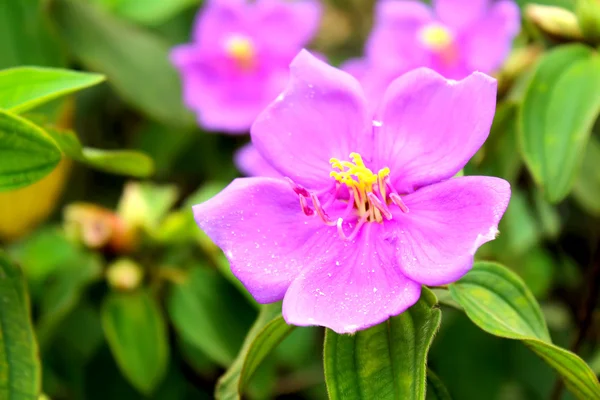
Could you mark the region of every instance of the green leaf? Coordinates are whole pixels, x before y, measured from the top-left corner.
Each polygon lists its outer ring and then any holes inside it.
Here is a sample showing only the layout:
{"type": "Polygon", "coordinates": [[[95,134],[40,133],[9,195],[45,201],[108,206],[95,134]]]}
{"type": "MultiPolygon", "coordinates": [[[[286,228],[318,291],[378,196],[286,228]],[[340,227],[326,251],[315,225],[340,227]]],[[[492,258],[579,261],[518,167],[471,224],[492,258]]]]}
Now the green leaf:
{"type": "Polygon", "coordinates": [[[20,67],[0,71],[0,107],[17,113],[21,113],[57,98],[100,83],[105,79],[102,75],[96,74],[79,72],[61,69],[33,67],[20,67]]]}
{"type": "Polygon", "coordinates": [[[22,118],[4,111],[0,110],[0,191],[13,190],[32,184],[47,175],[57,166],[61,159],[61,153],[55,142],[40,128],[22,118]]]}
{"type": "Polygon", "coordinates": [[[467,315],[475,324],[488,333],[505,338],[521,340],[562,376],[568,389],[580,399],[593,399],[600,398],[600,384],[591,369],[575,354],[553,345],[540,309],[534,297],[519,277],[501,265],[487,262],[478,262],[470,272],[457,282],[450,285],[450,291],[455,300],[463,306],[467,315]]]}
{"type": "Polygon", "coordinates": [[[294,328],[286,324],[281,315],[281,303],[275,303],[262,306],[261,310],[257,319],[247,335],[241,350],[233,363],[225,374],[218,381],[215,393],[215,398],[221,400],[227,400],[240,399],[250,380],[261,363],[294,328]]]}
{"type": "Polygon", "coordinates": [[[55,266],[56,270],[48,281],[44,283],[43,291],[39,299],[40,314],[36,329],[40,346],[43,349],[50,344],[56,329],[68,314],[78,303],[86,288],[102,276],[102,265],[98,254],[78,250],[71,259],[65,259],[64,264],[55,266]]]}
{"type": "Polygon", "coordinates": [[[42,0],[2,0],[0,4],[0,68],[4,68],[25,65],[56,66],[62,66],[65,60],[57,39],[48,25],[43,14],[42,0]]]}
{"type": "Polygon", "coordinates": [[[167,1],[163,0],[95,0],[102,4],[112,12],[122,17],[142,24],[155,25],[164,22],[190,6],[200,4],[201,0],[171,0],[167,1]]]}
{"type": "Polygon", "coordinates": [[[340,335],[328,329],[325,338],[324,359],[325,377],[330,399],[334,400],[339,399],[349,400],[356,399],[417,399],[421,400],[425,398],[426,388],[426,368],[427,354],[441,321],[441,312],[437,306],[437,299],[431,291],[424,287],[419,301],[407,311],[380,324],[352,335],[340,335]]]}
{"type": "Polygon", "coordinates": [[[200,349],[214,361],[223,366],[227,366],[231,364],[237,355],[255,315],[252,308],[239,292],[214,270],[203,267],[193,267],[184,282],[173,286],[167,301],[168,311],[175,327],[184,340],[200,349]]]}
{"type": "Polygon", "coordinates": [[[110,173],[131,176],[140,178],[144,178],[152,175],[154,171],[154,164],[151,158],[144,154],[137,151],[125,150],[104,150],[86,147],[82,147],[76,134],[71,131],[59,130],[55,128],[48,128],[47,131],[53,138],[65,155],[72,159],[99,170],[110,173]]]}
{"type": "Polygon", "coordinates": [[[51,14],[56,23],[56,27],[73,52],[89,69],[99,71],[107,76],[108,80],[125,100],[152,118],[174,126],[195,126],[195,119],[183,106],[181,92],[181,83],[175,70],[168,61],[169,46],[151,33],[117,19],[90,3],[76,0],[55,0],[51,6],[51,14]]]}
{"type": "Polygon", "coordinates": [[[102,323],[107,341],[120,369],[134,387],[146,395],[150,394],[162,380],[165,374],[169,356],[166,326],[157,303],[149,294],[143,291],[132,293],[110,293],[104,301],[101,312],[102,323]]]}
{"type": "Polygon", "coordinates": [[[570,191],[577,175],[593,123],[600,112],[600,76],[597,72],[600,68],[600,57],[589,48],[578,44],[560,47],[547,53],[539,63],[527,90],[519,115],[519,131],[521,146],[526,164],[537,183],[543,187],[548,201],[555,203],[563,199],[570,191]]]}
{"type": "Polygon", "coordinates": [[[551,341],[549,333],[542,313],[535,299],[523,282],[517,275],[499,264],[487,262],[477,262],[471,271],[460,280],[450,286],[451,295],[457,302],[463,306],[471,319],[478,317],[476,324],[486,331],[497,336],[506,337],[523,338],[532,337],[549,342],[551,341]]]}
{"type": "Polygon", "coordinates": [[[451,400],[451,397],[447,389],[444,384],[436,374],[432,370],[428,368],[427,371],[427,393],[426,400],[451,400]]]}
{"type": "Polygon", "coordinates": [[[79,161],[96,169],[115,174],[126,175],[141,178],[149,177],[154,173],[154,165],[152,159],[140,152],[128,150],[104,150],[92,148],[82,148],[82,157],[79,161]]]}
{"type": "Polygon", "coordinates": [[[581,207],[587,212],[595,216],[600,216],[600,168],[597,167],[597,163],[600,158],[600,141],[594,137],[591,137],[586,150],[581,171],[575,184],[572,193],[574,198],[581,207]]]}
{"type": "Polygon", "coordinates": [[[2,306],[0,310],[0,398],[8,400],[27,400],[34,399],[40,394],[40,383],[41,369],[37,346],[30,317],[30,308],[26,285],[20,270],[10,262],[5,253],[0,250],[0,298],[2,298],[2,306]]]}

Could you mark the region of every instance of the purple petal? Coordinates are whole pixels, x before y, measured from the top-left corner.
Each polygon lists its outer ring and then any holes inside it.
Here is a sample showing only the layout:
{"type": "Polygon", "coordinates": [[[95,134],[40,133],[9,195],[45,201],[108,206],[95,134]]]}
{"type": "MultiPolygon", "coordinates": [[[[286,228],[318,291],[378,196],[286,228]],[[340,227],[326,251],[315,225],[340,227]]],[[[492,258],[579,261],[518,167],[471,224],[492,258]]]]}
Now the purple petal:
{"type": "Polygon", "coordinates": [[[252,140],[259,151],[281,174],[310,189],[316,189],[329,184],[331,167],[329,161],[333,157],[346,159],[352,151],[362,151],[362,156],[368,159],[370,150],[367,144],[371,138],[369,134],[371,122],[362,89],[357,81],[352,76],[328,65],[303,49],[290,65],[291,78],[285,91],[265,110],[259,116],[251,128],[252,140]]]}
{"type": "Polygon", "coordinates": [[[328,252],[315,257],[316,262],[302,272],[293,282],[286,293],[283,304],[283,316],[289,324],[304,326],[318,325],[327,327],[339,333],[350,333],[376,325],[404,311],[415,303],[420,295],[420,285],[408,279],[400,272],[394,252],[394,247],[382,239],[386,234],[384,225],[373,223],[363,228],[360,238],[350,245],[337,238],[329,243],[328,252]]]}
{"type": "Polygon", "coordinates": [[[456,30],[460,30],[481,18],[485,13],[490,3],[490,0],[434,0],[433,2],[436,15],[443,23],[456,30]]]}
{"type": "Polygon", "coordinates": [[[409,213],[395,212],[393,221],[397,224],[398,234],[396,245],[401,271],[409,278],[426,285],[439,285],[451,283],[459,279],[471,269],[475,252],[483,244],[495,238],[499,221],[505,211],[510,199],[510,184],[501,178],[470,176],[453,179],[426,187],[404,197],[404,202],[409,209],[409,213]]]}
{"type": "Polygon", "coordinates": [[[462,81],[447,80],[433,71],[425,68],[421,68],[405,74],[393,82],[386,92],[378,118],[382,125],[375,133],[375,160],[378,168],[389,167],[391,171],[390,177],[396,190],[402,193],[409,193],[419,187],[450,178],[456,174],[478,150],[487,138],[495,110],[497,84],[494,79],[481,73],[474,73],[462,81]]]}
{"type": "Polygon", "coordinates": [[[271,52],[286,56],[288,62],[295,56],[297,52],[307,44],[317,32],[319,26],[322,8],[319,2],[314,0],[299,0],[293,1],[271,0],[258,0],[255,4],[257,12],[253,19],[253,30],[258,41],[271,52]]]}
{"type": "Polygon", "coordinates": [[[244,175],[249,176],[276,177],[282,177],[262,156],[251,143],[249,143],[238,150],[234,156],[234,161],[237,167],[244,175]]]}
{"type": "Polygon", "coordinates": [[[194,214],[197,224],[223,251],[230,263],[233,274],[239,279],[258,302],[267,303],[281,300],[289,285],[305,266],[306,257],[308,253],[323,254],[327,249],[320,238],[320,232],[328,230],[335,234],[335,228],[326,226],[317,218],[308,218],[301,211],[298,200],[288,184],[283,179],[265,178],[240,178],[235,180],[219,194],[208,201],[193,207],[194,214]]]}
{"type": "Polygon", "coordinates": [[[518,5],[511,1],[500,1],[493,5],[486,17],[471,26],[468,30],[463,33],[462,40],[463,53],[465,57],[467,66],[470,70],[475,71],[475,70],[489,73],[493,72],[500,67],[502,63],[509,53],[513,39],[518,33],[520,29],[520,17],[518,5]]]}
{"type": "Polygon", "coordinates": [[[421,43],[418,39],[418,32],[425,25],[433,21],[431,10],[425,5],[417,1],[382,0],[376,5],[375,26],[366,44],[366,54],[373,67],[379,70],[387,70],[399,75],[413,68],[428,65],[430,58],[430,53],[421,43]]]}
{"type": "Polygon", "coordinates": [[[243,73],[228,69],[227,62],[206,52],[196,45],[181,45],[172,50],[171,57],[172,62],[179,69],[183,85],[183,96],[186,106],[197,113],[200,124],[207,129],[239,134],[247,132],[259,113],[280,93],[287,80],[287,67],[283,64],[276,64],[262,63],[256,70],[243,73]]]}
{"type": "Polygon", "coordinates": [[[224,39],[229,36],[232,32],[243,33],[248,29],[248,25],[244,23],[247,12],[247,4],[245,0],[209,0],[196,17],[192,32],[192,39],[200,46],[204,48],[218,48],[224,39]]]}
{"type": "Polygon", "coordinates": [[[360,83],[364,91],[366,97],[369,110],[369,114],[374,116],[383,98],[384,93],[389,85],[394,79],[398,78],[401,74],[395,71],[391,71],[377,70],[369,64],[366,59],[351,59],[342,65],[341,69],[347,72],[356,78],[360,83]]]}

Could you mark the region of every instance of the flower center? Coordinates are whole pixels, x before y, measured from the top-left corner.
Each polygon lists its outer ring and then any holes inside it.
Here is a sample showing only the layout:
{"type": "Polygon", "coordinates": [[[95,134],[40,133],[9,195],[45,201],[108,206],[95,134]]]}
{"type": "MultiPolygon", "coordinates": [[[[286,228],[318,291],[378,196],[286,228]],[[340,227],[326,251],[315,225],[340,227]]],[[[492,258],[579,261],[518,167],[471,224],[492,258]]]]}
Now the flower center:
{"type": "Polygon", "coordinates": [[[377,197],[381,197],[385,202],[386,196],[385,180],[389,175],[390,171],[387,167],[380,170],[375,175],[370,169],[365,166],[361,156],[357,153],[351,153],[349,157],[353,162],[341,161],[335,158],[330,159],[330,163],[335,171],[330,172],[330,176],[340,183],[346,185],[353,197],[348,201],[353,201],[358,213],[359,217],[366,217],[367,222],[375,221],[378,222],[383,222],[382,210],[374,205],[374,201],[381,200],[377,197]],[[378,194],[373,190],[378,188],[378,194]]]}
{"type": "Polygon", "coordinates": [[[436,23],[432,23],[422,28],[419,32],[419,37],[422,43],[439,58],[439,61],[446,66],[454,66],[459,59],[459,54],[454,35],[449,29],[442,25],[436,23]]]}
{"type": "Polygon", "coordinates": [[[227,54],[234,62],[237,68],[243,71],[248,71],[254,68],[256,61],[256,51],[255,46],[252,40],[245,36],[240,36],[236,35],[229,38],[225,44],[225,50],[227,54]]]}
{"type": "Polygon", "coordinates": [[[442,25],[435,23],[424,26],[419,32],[419,38],[426,47],[435,52],[442,52],[449,48],[453,44],[454,40],[452,32],[442,25]]]}
{"type": "MultiPolygon", "coordinates": [[[[390,171],[387,167],[381,169],[376,173],[366,167],[360,154],[352,153],[348,156],[352,161],[345,161],[334,158],[330,159],[330,164],[334,170],[329,174],[334,179],[335,185],[320,192],[311,192],[290,180],[293,190],[299,197],[301,208],[305,215],[312,216],[316,213],[326,225],[337,226],[339,235],[345,240],[353,240],[363,225],[368,222],[382,223],[386,220],[391,220],[393,215],[388,206],[394,204],[400,208],[402,212],[410,212],[401,197],[393,187],[389,179],[390,171]],[[336,219],[331,219],[325,209],[337,201],[344,204],[344,212],[336,219]],[[350,227],[351,231],[349,235],[345,233],[350,227]],[[344,186],[348,191],[341,190],[344,186]],[[321,199],[326,200],[322,205],[321,199]]],[[[339,211],[342,207],[335,207],[339,211]]]]}

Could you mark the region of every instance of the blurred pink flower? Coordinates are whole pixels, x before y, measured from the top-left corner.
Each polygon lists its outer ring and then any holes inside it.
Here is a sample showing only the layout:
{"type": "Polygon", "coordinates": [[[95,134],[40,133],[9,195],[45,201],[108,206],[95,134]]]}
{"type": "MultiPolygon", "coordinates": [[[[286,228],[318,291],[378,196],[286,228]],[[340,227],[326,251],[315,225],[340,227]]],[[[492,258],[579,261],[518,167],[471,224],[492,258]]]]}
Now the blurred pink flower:
{"type": "Polygon", "coordinates": [[[512,0],[433,0],[433,9],[418,1],[408,0],[380,0],[376,7],[375,25],[366,45],[364,58],[349,61],[343,68],[359,79],[365,88],[368,97],[379,102],[386,87],[395,78],[412,69],[423,66],[433,69],[448,79],[462,79],[474,71],[478,71],[490,74],[500,67],[510,50],[512,43],[520,28],[520,15],[518,6],[512,0]]]}
{"type": "Polygon", "coordinates": [[[198,224],[225,253],[235,274],[259,303],[283,301],[283,316],[289,324],[326,326],[339,333],[349,333],[372,326],[404,311],[418,300],[422,285],[443,285],[459,279],[472,267],[474,254],[482,244],[495,238],[498,223],[510,199],[509,183],[499,178],[476,176],[453,178],[486,140],[495,111],[496,81],[481,73],[474,73],[461,81],[451,81],[426,68],[413,70],[392,82],[374,119],[359,83],[349,74],[332,67],[303,51],[291,63],[291,79],[285,92],[263,111],[252,126],[251,135],[256,148],[284,178],[255,177],[237,179],[213,199],[194,207],[195,218],[198,224]]]}
{"type": "Polygon", "coordinates": [[[286,1],[282,0],[258,0],[251,2],[244,0],[209,0],[197,17],[192,34],[192,43],[178,46],[171,51],[171,60],[180,72],[183,83],[183,95],[186,106],[197,113],[200,124],[206,128],[235,134],[247,132],[258,114],[281,93],[287,81],[289,62],[311,39],[317,30],[321,12],[320,4],[315,0],[286,1]]]}

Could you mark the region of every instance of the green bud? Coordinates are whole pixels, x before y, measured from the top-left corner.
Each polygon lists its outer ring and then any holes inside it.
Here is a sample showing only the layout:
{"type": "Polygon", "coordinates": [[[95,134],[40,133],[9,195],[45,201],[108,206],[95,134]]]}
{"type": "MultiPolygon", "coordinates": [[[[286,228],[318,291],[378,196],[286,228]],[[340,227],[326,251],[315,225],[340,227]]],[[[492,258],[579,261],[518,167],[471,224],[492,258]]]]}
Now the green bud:
{"type": "Polygon", "coordinates": [[[106,275],[107,282],[112,288],[123,291],[129,291],[138,288],[143,278],[144,273],[141,267],[130,259],[121,258],[109,266],[106,275]]]}
{"type": "Polygon", "coordinates": [[[582,31],[585,38],[596,43],[600,43],[600,0],[578,0],[576,4],[576,14],[582,31]]]}
{"type": "Polygon", "coordinates": [[[559,7],[530,4],[525,7],[525,14],[526,18],[547,34],[560,38],[569,39],[583,39],[583,35],[575,14],[565,9],[559,7]]]}

